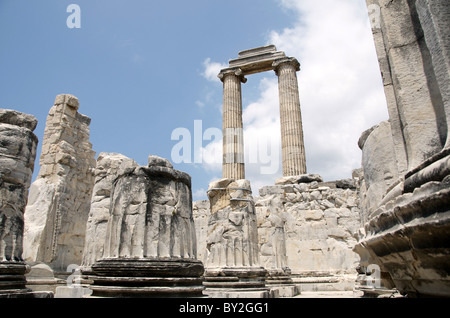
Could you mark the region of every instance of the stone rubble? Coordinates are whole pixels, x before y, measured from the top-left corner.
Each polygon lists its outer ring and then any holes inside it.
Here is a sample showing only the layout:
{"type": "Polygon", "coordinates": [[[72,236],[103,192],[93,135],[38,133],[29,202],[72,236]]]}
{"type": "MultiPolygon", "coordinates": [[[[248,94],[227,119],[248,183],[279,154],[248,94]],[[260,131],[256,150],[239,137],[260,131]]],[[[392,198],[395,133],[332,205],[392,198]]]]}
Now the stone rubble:
{"type": "MultiPolygon", "coordinates": [[[[352,250],[357,241],[360,226],[359,199],[358,190],[349,186],[355,183],[352,178],[335,182],[320,183],[316,181],[308,183],[300,183],[266,186],[259,190],[260,196],[254,198],[258,227],[258,233],[261,265],[268,270],[285,267],[289,268],[295,281],[304,282],[308,286],[302,285],[302,289],[317,288],[338,289],[351,290],[357,275],[356,269],[360,257],[352,250]],[[287,259],[280,258],[278,251],[281,247],[281,256],[285,248],[287,259]],[[285,239],[285,247],[280,242],[277,238],[284,235],[285,239]],[[284,222],[284,233],[281,232],[282,224],[284,222]]],[[[206,222],[209,209],[206,201],[196,201],[194,205],[194,215],[196,223],[197,237],[205,237],[206,222]]],[[[204,245],[199,245],[199,259],[206,260],[204,245]]],[[[300,177],[304,180],[323,180],[312,174],[310,178],[300,177]]]]}

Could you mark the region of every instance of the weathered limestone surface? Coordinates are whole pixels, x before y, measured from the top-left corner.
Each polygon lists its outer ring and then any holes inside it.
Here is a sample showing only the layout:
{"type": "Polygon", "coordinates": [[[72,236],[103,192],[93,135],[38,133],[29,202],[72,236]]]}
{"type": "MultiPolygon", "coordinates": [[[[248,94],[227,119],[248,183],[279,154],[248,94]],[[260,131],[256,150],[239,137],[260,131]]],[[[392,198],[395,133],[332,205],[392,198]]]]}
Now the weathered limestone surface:
{"type": "Polygon", "coordinates": [[[209,200],[203,200],[199,201],[193,201],[193,214],[195,225],[196,234],[197,240],[197,256],[205,265],[208,257],[207,248],[208,224],[209,218],[210,213],[211,213],[209,200]]]}
{"type": "Polygon", "coordinates": [[[310,183],[314,181],[319,182],[323,182],[323,180],[321,176],[317,174],[300,174],[302,175],[297,175],[281,177],[275,181],[275,185],[295,184],[304,183],[310,183]]]}
{"type": "Polygon", "coordinates": [[[306,174],[305,154],[297,75],[296,74],[300,69],[300,64],[295,58],[287,57],[284,52],[277,51],[275,45],[270,45],[239,52],[239,57],[229,61],[229,67],[221,70],[218,76],[223,83],[223,173],[222,177],[237,180],[245,179],[242,113],[242,103],[241,82],[246,83],[245,75],[274,70],[279,80],[279,90],[282,148],[283,176],[293,176],[306,174]]]}
{"type": "Polygon", "coordinates": [[[277,263],[285,264],[291,271],[295,282],[302,283],[302,290],[318,289],[327,290],[347,290],[352,288],[356,273],[355,269],[360,257],[352,251],[357,239],[357,234],[360,222],[359,217],[359,200],[353,179],[351,179],[346,181],[321,183],[314,181],[307,183],[268,186],[260,189],[260,196],[255,198],[255,202],[258,219],[259,240],[261,248],[261,264],[268,269],[278,267],[277,263]],[[277,255],[282,247],[278,247],[281,223],[284,223],[284,231],[287,261],[280,259],[277,255]]]}
{"type": "Polygon", "coordinates": [[[265,287],[266,270],[260,266],[260,256],[258,242],[257,222],[250,184],[248,180],[237,180],[225,178],[211,183],[208,190],[208,196],[210,203],[210,212],[208,220],[207,232],[205,274],[205,289],[204,294],[213,297],[227,298],[232,297],[244,298],[248,297],[265,298],[270,296],[269,289],[265,287]]]}
{"type": "Polygon", "coordinates": [[[33,132],[37,124],[37,120],[34,116],[7,109],[0,109],[0,297],[34,297],[38,295],[32,293],[26,286],[25,274],[30,270],[22,258],[23,248],[24,214],[35,161],[38,140],[33,132]]]}
{"type": "Polygon", "coordinates": [[[397,163],[400,172],[405,172],[408,164],[404,137],[401,125],[401,111],[398,107],[389,60],[385,45],[385,41],[381,27],[381,16],[378,15],[378,10],[374,8],[379,8],[379,0],[366,0],[368,6],[373,10],[368,14],[371,14],[373,19],[372,24],[372,31],[377,55],[384,87],[388,111],[392,128],[392,135],[397,163]]]}
{"type": "Polygon", "coordinates": [[[260,47],[242,51],[238,53],[238,58],[230,60],[229,63],[230,68],[240,68],[244,75],[248,75],[265,71],[273,70],[273,62],[278,59],[285,58],[286,56],[284,52],[278,51],[274,45],[267,45],[269,46],[260,47]]]}
{"type": "Polygon", "coordinates": [[[241,179],[245,179],[243,129],[242,112],[242,103],[241,82],[247,82],[240,69],[227,69],[220,72],[219,77],[223,83],[223,178],[241,179]]]}
{"type": "Polygon", "coordinates": [[[280,118],[282,147],[283,171],[283,176],[293,176],[306,174],[306,165],[301,112],[297,77],[296,72],[300,70],[300,63],[294,58],[285,58],[274,61],[273,65],[275,72],[278,77],[279,86],[280,118]]]}
{"type": "Polygon", "coordinates": [[[196,258],[196,245],[195,230],[192,217],[192,201],[190,189],[190,176],[174,169],[169,166],[151,165],[147,167],[137,168],[132,172],[119,175],[114,182],[111,192],[111,207],[103,258],[129,257],[133,258],[152,257],[169,257],[196,258]]]}
{"type": "MultiPolygon", "coordinates": [[[[450,5],[448,1],[442,0],[419,0],[415,3],[427,46],[430,53],[433,67],[442,101],[444,107],[445,119],[448,127],[450,122],[450,60],[450,5]]],[[[447,136],[445,148],[450,147],[450,135],[447,131],[447,136]]]]}
{"type": "Polygon", "coordinates": [[[92,237],[87,237],[83,268],[84,280],[93,291],[92,297],[143,297],[162,296],[166,297],[201,296],[203,289],[201,276],[203,272],[203,264],[197,260],[197,247],[194,222],[192,212],[191,178],[188,174],[175,170],[168,160],[155,156],[149,156],[149,165],[145,167],[138,166],[135,162],[123,156],[115,154],[102,154],[99,160],[93,203],[97,201],[99,205],[92,205],[90,221],[88,225],[88,233],[92,237]],[[99,224],[106,222],[106,228],[103,224],[99,232],[99,224]],[[94,241],[103,241],[103,247],[94,241]]]}
{"type": "Polygon", "coordinates": [[[371,212],[378,207],[387,191],[397,180],[400,176],[396,162],[394,147],[390,123],[386,121],[369,129],[369,134],[364,133],[359,141],[359,145],[364,151],[362,155],[362,165],[364,168],[364,184],[365,190],[361,199],[361,209],[362,217],[365,221],[369,216],[371,212]]]}
{"type": "Polygon", "coordinates": [[[97,158],[97,162],[95,170],[95,178],[88,221],[87,220],[86,235],[82,265],[89,267],[103,256],[105,239],[106,239],[107,225],[110,217],[111,191],[114,182],[118,176],[132,171],[139,166],[135,161],[121,154],[113,153],[100,153],[97,158]]]}
{"type": "Polygon", "coordinates": [[[78,112],[79,102],[73,95],[63,94],[56,97],[54,106],[50,109],[45,129],[40,162],[39,174],[35,182],[31,185],[29,198],[25,216],[24,251],[24,258],[30,262],[42,262],[48,264],[53,270],[64,272],[70,264],[80,264],[84,245],[86,224],[90,207],[90,200],[94,183],[95,153],[89,140],[89,131],[90,119],[78,112]]]}
{"type": "Polygon", "coordinates": [[[277,290],[280,297],[292,297],[299,294],[301,287],[294,285],[291,276],[291,270],[288,266],[287,257],[286,240],[285,227],[288,217],[287,213],[282,208],[282,204],[279,197],[270,198],[264,202],[258,202],[256,209],[258,212],[258,207],[262,205],[266,208],[264,216],[258,215],[259,222],[260,226],[258,228],[260,238],[258,242],[265,241],[264,250],[262,246],[260,247],[261,257],[265,259],[264,266],[268,272],[266,279],[266,285],[272,290],[277,290]],[[266,221],[261,222],[262,218],[266,221]]]}
{"type": "MultiPolygon", "coordinates": [[[[392,1],[384,0],[375,1],[371,0],[367,3],[379,5],[381,14],[380,19],[380,29],[376,28],[375,32],[379,32],[383,39],[382,44],[377,41],[380,64],[386,64],[386,57],[392,79],[392,86],[395,98],[396,110],[390,108],[390,118],[392,118],[392,129],[401,129],[401,131],[393,130],[395,144],[399,147],[399,136],[403,135],[404,145],[408,162],[407,169],[413,169],[428,157],[439,152],[445,142],[446,137],[444,109],[435,75],[430,62],[430,54],[426,44],[416,11],[415,1],[399,0],[392,1]],[[383,46],[386,54],[380,54],[383,46]]],[[[389,102],[391,94],[387,94],[389,102]]],[[[381,69],[385,70],[386,66],[381,69]]]]}
{"type": "Polygon", "coordinates": [[[21,261],[22,257],[24,222],[24,213],[27,202],[28,192],[30,186],[34,165],[38,140],[33,131],[37,125],[37,121],[33,116],[6,109],[0,109],[0,224],[0,261],[21,261]]]}
{"type": "MultiPolygon", "coordinates": [[[[356,268],[359,262],[359,256],[352,250],[357,241],[357,236],[360,225],[359,204],[359,198],[354,179],[342,180],[335,182],[318,182],[314,180],[323,180],[319,175],[312,175],[308,177],[305,175],[294,179],[290,185],[286,180],[282,180],[282,184],[264,187],[259,190],[259,196],[254,198],[255,210],[257,221],[259,252],[259,264],[269,272],[290,273],[295,283],[302,284],[302,290],[351,290],[357,275],[356,268]],[[299,179],[308,181],[297,183],[299,179]]],[[[208,229],[207,217],[210,212],[210,208],[207,201],[196,201],[194,205],[194,214],[196,225],[197,237],[211,237],[204,232],[208,229]]],[[[199,239],[199,258],[206,262],[210,252],[199,239]]]]}
{"type": "Polygon", "coordinates": [[[449,266],[450,200],[449,184],[450,166],[450,152],[448,147],[448,98],[450,73],[448,65],[449,49],[448,28],[450,21],[450,2],[437,0],[421,0],[413,1],[399,0],[389,1],[385,0],[371,1],[367,4],[378,4],[380,8],[380,28],[373,32],[382,71],[389,70],[392,80],[392,88],[395,98],[394,103],[391,95],[387,94],[388,106],[395,108],[389,111],[390,120],[364,133],[359,143],[363,153],[361,186],[362,210],[362,227],[355,251],[361,255],[361,268],[373,265],[378,265],[381,272],[381,289],[394,286],[403,294],[410,296],[450,296],[449,266]],[[407,164],[406,169],[400,151],[402,139],[400,133],[403,137],[403,146],[406,151],[407,164]],[[393,139],[389,140],[389,127],[393,139]]]}
{"type": "Polygon", "coordinates": [[[256,217],[252,200],[249,181],[243,180],[223,179],[217,182],[211,183],[208,192],[211,203],[211,214],[208,223],[207,247],[209,254],[206,265],[208,269],[216,267],[233,266],[259,266],[259,250],[257,244],[256,217]]]}

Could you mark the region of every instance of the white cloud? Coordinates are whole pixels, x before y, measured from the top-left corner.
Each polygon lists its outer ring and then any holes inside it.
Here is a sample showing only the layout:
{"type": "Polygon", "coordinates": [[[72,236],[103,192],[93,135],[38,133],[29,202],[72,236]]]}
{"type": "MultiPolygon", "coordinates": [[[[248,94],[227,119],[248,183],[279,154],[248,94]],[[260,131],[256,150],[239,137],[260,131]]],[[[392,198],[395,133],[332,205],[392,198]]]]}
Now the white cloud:
{"type": "MultiPolygon", "coordinates": [[[[273,44],[288,55],[296,57],[302,65],[298,75],[308,173],[318,173],[326,180],[333,180],[350,177],[352,170],[360,167],[361,152],[357,145],[361,133],[372,126],[388,118],[385,98],[368,16],[364,1],[342,0],[302,1],[290,0],[280,0],[283,8],[297,11],[298,18],[294,25],[279,32],[273,31],[267,44],[273,44]]],[[[278,86],[276,76],[270,75],[261,80],[259,88],[259,97],[256,101],[244,106],[243,116],[246,165],[246,178],[250,180],[256,196],[258,189],[265,185],[273,185],[276,178],[282,176],[281,159],[281,138],[279,118],[278,86]],[[263,173],[263,168],[268,168],[267,159],[268,150],[261,146],[268,140],[278,149],[278,153],[271,154],[270,160],[278,160],[278,168],[271,173],[263,173]]],[[[218,81],[217,74],[225,65],[206,59],[204,63],[205,69],[203,76],[212,81],[218,81]]],[[[221,140],[207,146],[204,150],[208,156],[216,156],[214,160],[221,160],[222,148],[221,140]]],[[[221,164],[205,165],[205,170],[217,172],[221,170],[221,164]]]]}
{"type": "Polygon", "coordinates": [[[204,200],[205,199],[206,191],[204,188],[200,188],[202,189],[199,189],[195,191],[194,190],[192,194],[193,198],[193,201],[202,200],[204,200]]]}
{"type": "Polygon", "coordinates": [[[204,67],[204,71],[202,74],[207,80],[215,82],[219,82],[221,80],[217,77],[221,70],[227,67],[227,65],[225,64],[220,63],[216,62],[211,62],[211,58],[207,58],[203,63],[204,67]]]}
{"type": "Polygon", "coordinates": [[[270,43],[276,45],[278,50],[285,51],[287,55],[296,57],[302,65],[301,70],[298,74],[308,172],[321,174],[326,180],[350,177],[351,170],[359,167],[361,155],[357,142],[361,133],[372,126],[388,118],[386,104],[367,11],[364,1],[341,0],[305,1],[281,0],[282,5],[286,8],[297,11],[299,18],[293,27],[279,32],[271,32],[270,43]]]}
{"type": "Polygon", "coordinates": [[[244,140],[244,145],[246,169],[246,178],[251,181],[253,192],[257,194],[257,190],[263,186],[274,184],[275,179],[282,176],[281,151],[281,135],[279,105],[278,90],[278,85],[276,77],[262,78],[259,86],[260,94],[259,99],[246,107],[243,112],[244,140]]]}
{"type": "Polygon", "coordinates": [[[221,171],[222,167],[222,140],[215,140],[200,149],[202,158],[202,167],[208,172],[217,172],[221,171]]]}
{"type": "MultiPolygon", "coordinates": [[[[243,112],[244,138],[244,145],[246,177],[251,181],[253,190],[257,191],[261,186],[273,184],[276,178],[282,176],[281,155],[281,134],[279,113],[278,86],[276,78],[263,78],[260,83],[259,89],[260,93],[260,98],[246,107],[243,112]]],[[[220,174],[222,169],[222,140],[220,138],[211,142],[201,149],[203,161],[202,167],[206,172],[220,174]]]]}

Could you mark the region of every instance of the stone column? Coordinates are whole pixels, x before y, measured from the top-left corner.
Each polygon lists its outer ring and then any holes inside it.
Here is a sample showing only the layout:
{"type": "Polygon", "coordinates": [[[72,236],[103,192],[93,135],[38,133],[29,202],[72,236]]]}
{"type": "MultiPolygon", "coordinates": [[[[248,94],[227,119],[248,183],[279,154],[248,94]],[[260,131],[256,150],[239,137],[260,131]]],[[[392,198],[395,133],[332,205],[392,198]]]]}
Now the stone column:
{"type": "MultiPolygon", "coordinates": [[[[173,165],[166,159],[155,156],[149,156],[148,166],[138,166],[128,158],[121,156],[122,163],[118,167],[113,180],[107,180],[102,186],[98,180],[96,189],[104,188],[103,193],[109,192],[108,214],[102,218],[108,222],[101,233],[92,230],[87,233],[92,236],[86,241],[91,243],[84,251],[87,253],[82,271],[82,283],[89,284],[93,297],[202,297],[202,277],[204,270],[203,263],[197,260],[197,244],[192,209],[191,177],[186,173],[173,169],[173,165]],[[104,241],[103,248],[92,244],[94,240],[104,241]]],[[[96,213],[101,218],[103,212],[94,205],[91,214],[96,213]]],[[[98,196],[99,192],[93,193],[98,196]]]]}
{"type": "Polygon", "coordinates": [[[33,132],[38,122],[34,116],[7,109],[0,109],[0,298],[31,297],[52,297],[52,293],[42,293],[34,294],[27,288],[25,275],[30,269],[22,257],[23,248],[24,214],[30,185],[34,168],[38,139],[33,132]]]}
{"type": "Polygon", "coordinates": [[[447,136],[444,148],[450,148],[450,133],[448,132],[450,124],[450,35],[450,3],[445,0],[416,0],[416,7],[427,46],[430,52],[432,62],[444,108],[447,136]]]}
{"type": "Polygon", "coordinates": [[[294,58],[284,58],[275,61],[272,66],[278,76],[279,84],[280,116],[282,145],[283,176],[292,176],[306,174],[306,165],[300,104],[298,85],[296,72],[300,70],[300,63],[294,58]]]}
{"type": "Polygon", "coordinates": [[[207,258],[205,268],[204,294],[213,298],[265,298],[269,296],[269,290],[265,285],[265,277],[267,272],[260,264],[260,259],[258,239],[257,221],[250,183],[248,180],[221,179],[210,184],[208,192],[211,213],[208,220],[207,241],[207,258]]]}
{"type": "Polygon", "coordinates": [[[408,164],[407,170],[414,169],[429,157],[440,152],[445,142],[445,126],[441,119],[445,117],[442,100],[438,97],[439,91],[434,72],[432,68],[430,52],[426,46],[417,13],[411,12],[415,9],[410,0],[400,0],[392,2],[383,0],[379,1],[380,7],[380,24],[389,65],[404,140],[408,164]]]}
{"type": "Polygon", "coordinates": [[[405,137],[403,131],[401,113],[397,101],[387,49],[386,42],[381,25],[381,17],[380,0],[366,0],[369,11],[369,15],[372,19],[372,32],[382,79],[383,83],[390,123],[398,171],[392,179],[398,179],[399,175],[405,173],[408,165],[407,158],[405,137]]]}
{"type": "Polygon", "coordinates": [[[245,179],[244,152],[243,132],[242,111],[242,105],[241,82],[245,83],[246,79],[242,74],[241,69],[236,68],[222,70],[218,76],[223,83],[223,178],[228,178],[238,180],[245,179]]]}

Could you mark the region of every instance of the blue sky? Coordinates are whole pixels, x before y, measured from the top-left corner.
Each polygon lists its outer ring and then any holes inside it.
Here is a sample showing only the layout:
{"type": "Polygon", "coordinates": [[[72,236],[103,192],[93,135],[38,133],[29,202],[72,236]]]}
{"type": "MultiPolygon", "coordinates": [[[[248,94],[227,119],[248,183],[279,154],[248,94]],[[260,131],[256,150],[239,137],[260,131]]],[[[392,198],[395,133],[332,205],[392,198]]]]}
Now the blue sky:
{"type": "MultiPolygon", "coordinates": [[[[170,138],[176,128],[185,128],[194,135],[194,120],[201,120],[203,131],[210,127],[221,128],[222,85],[214,75],[242,50],[274,43],[288,55],[297,57],[302,65],[299,77],[308,172],[321,174],[326,180],[350,177],[351,169],[359,168],[360,154],[356,144],[361,132],[387,117],[381,81],[364,0],[198,0],[186,1],[110,0],[44,0],[0,0],[0,107],[13,109],[34,115],[39,122],[35,132],[39,139],[38,159],[47,115],[56,95],[63,93],[73,94],[80,99],[79,112],[91,117],[90,138],[94,152],[119,152],[144,165],[150,153],[172,160],[172,149],[179,142],[170,138]],[[81,7],[81,28],[68,28],[66,21],[70,14],[66,10],[71,3],[81,7]]],[[[267,73],[250,76],[243,88],[245,143],[250,145],[267,134],[279,139],[279,117],[275,74],[267,73]]],[[[181,162],[174,167],[192,175],[194,199],[204,199],[209,182],[221,176],[220,164],[181,162]]],[[[260,186],[273,183],[281,174],[281,163],[275,172],[261,174],[261,162],[253,162],[247,165],[247,176],[256,192],[260,186]]],[[[204,140],[203,158],[220,158],[221,142],[204,140]]],[[[36,159],[35,176],[40,168],[36,159]]]]}

